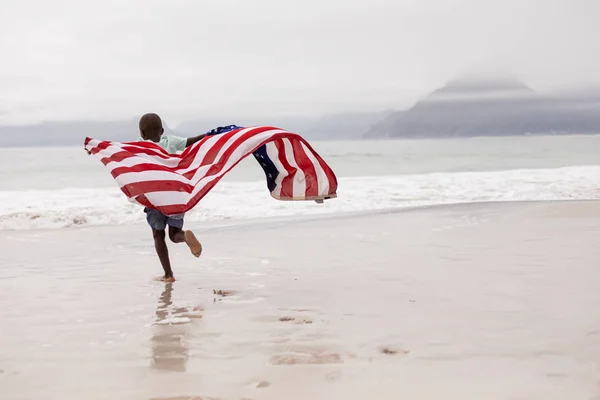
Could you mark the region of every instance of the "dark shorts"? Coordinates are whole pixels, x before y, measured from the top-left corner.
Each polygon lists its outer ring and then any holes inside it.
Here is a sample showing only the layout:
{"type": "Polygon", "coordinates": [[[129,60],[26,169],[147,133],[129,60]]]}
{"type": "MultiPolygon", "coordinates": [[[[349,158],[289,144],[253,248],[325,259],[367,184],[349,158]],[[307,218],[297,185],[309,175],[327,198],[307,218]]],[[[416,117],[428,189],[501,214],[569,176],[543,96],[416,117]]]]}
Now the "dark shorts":
{"type": "Polygon", "coordinates": [[[151,228],[158,230],[162,230],[166,229],[167,224],[172,227],[182,229],[184,224],[184,214],[180,214],[172,215],[168,216],[155,209],[145,208],[143,209],[146,214],[146,219],[151,228]]]}

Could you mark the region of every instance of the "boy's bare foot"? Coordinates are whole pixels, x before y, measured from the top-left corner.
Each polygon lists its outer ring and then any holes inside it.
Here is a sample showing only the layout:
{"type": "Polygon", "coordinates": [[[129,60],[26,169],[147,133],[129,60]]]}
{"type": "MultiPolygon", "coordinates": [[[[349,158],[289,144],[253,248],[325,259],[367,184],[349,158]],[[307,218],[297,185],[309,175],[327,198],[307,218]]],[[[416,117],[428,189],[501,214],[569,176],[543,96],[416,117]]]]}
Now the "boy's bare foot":
{"type": "Polygon", "coordinates": [[[196,257],[200,256],[202,252],[202,246],[192,231],[188,230],[184,231],[185,237],[185,241],[193,255],[196,257]]]}
{"type": "Polygon", "coordinates": [[[162,276],[158,277],[157,277],[153,280],[158,281],[169,283],[175,282],[176,280],[173,276],[169,277],[162,276]]]}

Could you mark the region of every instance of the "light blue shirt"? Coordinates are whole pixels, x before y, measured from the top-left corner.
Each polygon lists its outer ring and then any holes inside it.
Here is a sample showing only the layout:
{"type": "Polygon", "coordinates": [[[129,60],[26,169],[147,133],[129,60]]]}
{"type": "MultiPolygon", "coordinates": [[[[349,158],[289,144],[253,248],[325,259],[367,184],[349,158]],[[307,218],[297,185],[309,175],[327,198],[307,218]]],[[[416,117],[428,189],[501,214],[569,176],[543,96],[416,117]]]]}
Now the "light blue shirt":
{"type": "MultiPolygon", "coordinates": [[[[160,139],[156,144],[157,144],[171,154],[175,154],[182,151],[186,148],[187,138],[180,137],[171,135],[165,135],[163,134],[160,139]]],[[[140,137],[139,140],[144,141],[144,139],[140,137]]]]}

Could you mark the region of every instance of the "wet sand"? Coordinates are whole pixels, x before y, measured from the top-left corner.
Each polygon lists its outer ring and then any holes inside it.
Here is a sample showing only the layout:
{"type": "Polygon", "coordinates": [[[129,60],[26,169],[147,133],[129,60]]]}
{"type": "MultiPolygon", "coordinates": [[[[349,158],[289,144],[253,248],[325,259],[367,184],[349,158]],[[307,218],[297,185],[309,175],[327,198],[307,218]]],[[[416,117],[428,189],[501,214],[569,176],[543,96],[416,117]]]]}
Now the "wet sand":
{"type": "Polygon", "coordinates": [[[177,283],[167,284],[152,281],[161,271],[147,226],[0,233],[0,324],[0,398],[4,400],[31,399],[369,399],[483,399],[600,400],[600,202],[465,205],[339,218],[224,227],[192,225],[205,250],[197,260],[184,245],[170,246],[177,283]]]}

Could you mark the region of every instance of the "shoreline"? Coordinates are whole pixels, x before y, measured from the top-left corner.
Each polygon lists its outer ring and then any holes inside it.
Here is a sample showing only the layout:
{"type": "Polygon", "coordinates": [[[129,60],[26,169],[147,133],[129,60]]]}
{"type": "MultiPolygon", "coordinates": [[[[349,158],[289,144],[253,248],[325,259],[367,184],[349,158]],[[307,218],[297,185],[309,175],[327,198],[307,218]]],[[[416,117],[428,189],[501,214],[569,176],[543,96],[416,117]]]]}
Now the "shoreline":
{"type": "MultiPolygon", "coordinates": [[[[207,227],[209,232],[240,227],[271,225],[285,223],[307,223],[325,220],[333,220],[353,218],[364,218],[373,216],[399,214],[442,210],[446,209],[450,211],[461,208],[484,207],[519,207],[525,205],[572,204],[587,204],[600,203],[600,199],[567,199],[563,200],[526,200],[504,201],[477,201],[398,207],[369,210],[331,212],[308,214],[243,218],[235,218],[218,220],[198,221],[185,221],[186,228],[193,229],[207,227]]],[[[92,229],[131,228],[138,228],[147,225],[144,219],[144,214],[140,212],[140,222],[131,224],[115,225],[104,224],[100,225],[77,225],[59,228],[11,229],[0,230],[0,237],[5,234],[34,233],[70,231],[83,231],[92,229]]],[[[315,205],[315,207],[322,207],[322,205],[315,205]]],[[[328,201],[335,201],[335,198],[328,201]]]]}

